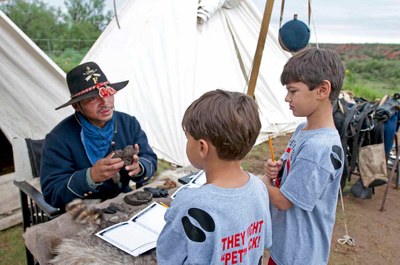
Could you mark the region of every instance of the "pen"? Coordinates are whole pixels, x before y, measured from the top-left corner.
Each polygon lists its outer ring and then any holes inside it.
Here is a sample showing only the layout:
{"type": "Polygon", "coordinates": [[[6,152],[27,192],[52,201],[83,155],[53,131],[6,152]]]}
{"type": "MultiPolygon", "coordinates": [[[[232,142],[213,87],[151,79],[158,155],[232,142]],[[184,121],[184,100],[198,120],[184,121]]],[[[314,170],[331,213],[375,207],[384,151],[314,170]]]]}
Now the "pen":
{"type": "MultiPolygon", "coordinates": [[[[269,146],[271,157],[272,162],[275,162],[274,156],[274,152],[272,144],[272,138],[270,134],[269,136],[269,140],[268,138],[269,146]]],[[[279,188],[280,186],[280,182],[278,177],[277,177],[273,180],[275,185],[275,186],[279,188]]]]}
{"type": "Polygon", "coordinates": [[[169,208],[169,206],[162,202],[160,202],[158,203],[167,208],[169,208]]]}

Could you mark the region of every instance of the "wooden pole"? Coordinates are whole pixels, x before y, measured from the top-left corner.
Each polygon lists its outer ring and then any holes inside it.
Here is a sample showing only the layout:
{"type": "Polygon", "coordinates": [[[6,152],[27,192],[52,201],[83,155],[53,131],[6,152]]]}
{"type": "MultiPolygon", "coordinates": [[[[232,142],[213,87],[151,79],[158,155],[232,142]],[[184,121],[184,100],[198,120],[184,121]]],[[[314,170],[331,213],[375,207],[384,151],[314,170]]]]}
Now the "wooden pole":
{"type": "Polygon", "coordinates": [[[396,152],[396,156],[393,164],[385,190],[381,206],[380,211],[384,211],[385,209],[385,205],[388,192],[395,172],[397,167],[398,167],[399,156],[398,143],[398,139],[396,134],[395,136],[396,152]]]}
{"type": "Polygon", "coordinates": [[[274,0],[266,0],[266,3],[259,36],[257,47],[254,58],[253,65],[248,88],[247,94],[253,97],[260,67],[260,65],[263,53],[266,38],[268,31],[269,26],[273,7],[274,3],[274,0]]]}

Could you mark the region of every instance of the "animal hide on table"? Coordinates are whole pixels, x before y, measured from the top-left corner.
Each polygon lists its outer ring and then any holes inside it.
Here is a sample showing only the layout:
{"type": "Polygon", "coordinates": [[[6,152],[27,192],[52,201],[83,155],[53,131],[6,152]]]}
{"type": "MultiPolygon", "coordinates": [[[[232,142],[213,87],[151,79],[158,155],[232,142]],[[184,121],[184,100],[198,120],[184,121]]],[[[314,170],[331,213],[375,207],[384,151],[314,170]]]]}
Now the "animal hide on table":
{"type": "MultiPolygon", "coordinates": [[[[99,265],[122,264],[127,265],[148,265],[157,264],[155,249],[151,250],[136,257],[130,255],[94,235],[101,230],[116,223],[128,220],[130,217],[140,210],[138,207],[131,207],[120,203],[118,212],[112,215],[104,214],[96,209],[88,207],[82,200],[77,200],[71,203],[75,206],[67,211],[72,215],[72,219],[86,227],[72,238],[63,239],[54,250],[54,258],[49,261],[49,264],[60,265],[94,264],[99,265]]],[[[139,208],[144,208],[144,205],[139,208]]]]}
{"type": "MultiPolygon", "coordinates": [[[[122,193],[114,198],[96,205],[97,208],[105,208],[112,204],[123,207],[117,213],[98,215],[98,211],[92,211],[93,215],[88,215],[82,214],[79,218],[68,213],[62,215],[48,222],[29,227],[23,235],[26,247],[28,248],[38,262],[43,265],[52,264],[57,265],[82,264],[97,264],[101,265],[128,264],[144,264],[149,265],[156,264],[156,254],[155,250],[150,251],[142,254],[138,257],[134,257],[122,251],[96,236],[95,233],[113,224],[128,220],[137,212],[146,207],[146,205],[134,206],[127,205],[123,199],[127,194],[122,193]]],[[[177,170],[165,172],[164,176],[160,176],[153,182],[147,186],[154,187],[165,184],[165,180],[171,179],[178,183],[178,177],[194,172],[191,168],[187,169],[186,168],[181,171],[177,170]]],[[[154,201],[162,202],[168,205],[171,201],[171,198],[153,198],[154,201]]],[[[180,187],[178,186],[169,190],[171,195],[180,187]]]]}

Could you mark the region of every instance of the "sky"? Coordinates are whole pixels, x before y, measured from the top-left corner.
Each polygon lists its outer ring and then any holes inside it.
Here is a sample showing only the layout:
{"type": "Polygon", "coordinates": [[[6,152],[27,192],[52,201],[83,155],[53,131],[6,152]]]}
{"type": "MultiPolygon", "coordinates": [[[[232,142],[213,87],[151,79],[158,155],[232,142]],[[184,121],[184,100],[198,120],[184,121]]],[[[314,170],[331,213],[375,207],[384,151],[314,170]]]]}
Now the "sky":
{"type": "MultiPolygon", "coordinates": [[[[400,0],[311,0],[312,16],[312,21],[310,26],[311,34],[310,42],[315,43],[393,43],[400,44],[400,0]]],[[[298,14],[298,19],[306,23],[308,19],[308,0],[285,0],[285,6],[282,24],[293,19],[293,14],[298,14]]],[[[281,1],[275,0],[271,20],[270,27],[278,31],[281,1]]],[[[253,1],[263,15],[266,0],[241,0],[244,1],[253,1]]],[[[64,0],[41,0],[56,7],[62,7],[64,0]]],[[[105,0],[107,9],[113,9],[113,0],[105,0]]],[[[122,6],[126,0],[115,0],[118,8],[122,6]]]]}

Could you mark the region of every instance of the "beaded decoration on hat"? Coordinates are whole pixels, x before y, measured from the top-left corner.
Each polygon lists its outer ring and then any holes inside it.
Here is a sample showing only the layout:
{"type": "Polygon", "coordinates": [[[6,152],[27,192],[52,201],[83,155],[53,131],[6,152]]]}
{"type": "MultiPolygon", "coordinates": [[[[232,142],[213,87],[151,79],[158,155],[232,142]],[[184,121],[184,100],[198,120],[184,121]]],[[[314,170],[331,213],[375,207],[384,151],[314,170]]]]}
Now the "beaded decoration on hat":
{"type": "Polygon", "coordinates": [[[88,62],[77,66],[68,72],[66,78],[69,90],[71,95],[71,99],[64,104],[56,108],[56,110],[67,106],[85,99],[98,96],[103,97],[114,95],[118,91],[123,88],[127,85],[129,81],[125,81],[116,83],[110,83],[104,73],[101,69],[96,63],[92,62],[88,62]]]}

